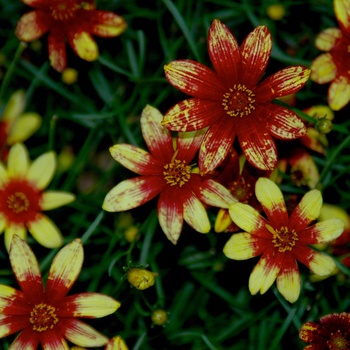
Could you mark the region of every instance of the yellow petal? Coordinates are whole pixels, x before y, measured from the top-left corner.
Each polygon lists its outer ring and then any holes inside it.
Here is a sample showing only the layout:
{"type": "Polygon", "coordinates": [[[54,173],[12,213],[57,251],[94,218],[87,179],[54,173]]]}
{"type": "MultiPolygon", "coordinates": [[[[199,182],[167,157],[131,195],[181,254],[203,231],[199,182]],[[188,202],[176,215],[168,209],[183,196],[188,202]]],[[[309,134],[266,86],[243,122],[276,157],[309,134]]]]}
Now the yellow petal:
{"type": "Polygon", "coordinates": [[[224,186],[217,182],[209,178],[204,184],[201,189],[201,200],[205,203],[211,206],[222,208],[228,208],[232,204],[237,202],[237,199],[233,197],[231,193],[224,186]]]}
{"type": "Polygon", "coordinates": [[[256,231],[265,226],[264,220],[263,219],[257,210],[250,206],[246,204],[240,203],[234,203],[229,208],[229,213],[231,218],[239,227],[245,231],[249,232],[256,231]]]}
{"type": "Polygon", "coordinates": [[[341,30],[338,28],[327,28],[318,35],[315,41],[315,45],[319,50],[324,51],[329,51],[334,47],[336,40],[342,36],[341,30]]]}
{"type": "Polygon", "coordinates": [[[41,124],[41,120],[40,116],[36,113],[25,113],[20,116],[14,123],[11,129],[7,139],[7,144],[11,145],[17,142],[22,142],[27,140],[34,132],[38,130],[41,124]]]}
{"type": "Polygon", "coordinates": [[[7,169],[7,173],[9,178],[25,178],[29,167],[30,162],[28,152],[26,147],[22,144],[19,143],[12,146],[9,152],[8,159],[7,169]]]}
{"type": "Polygon", "coordinates": [[[344,222],[340,219],[330,219],[316,223],[313,227],[314,229],[318,231],[317,238],[317,243],[324,243],[329,242],[337,238],[343,233],[344,229],[344,222]]]}
{"type": "Polygon", "coordinates": [[[234,260],[244,260],[249,259],[255,256],[255,250],[254,245],[256,241],[253,235],[243,232],[245,233],[236,233],[232,235],[225,245],[223,251],[226,256],[227,257],[234,260]]]}
{"type": "Polygon", "coordinates": [[[335,64],[330,53],[325,53],[317,57],[312,61],[311,68],[311,72],[310,79],[315,82],[319,84],[329,83],[330,82],[336,78],[337,69],[335,64]]]}
{"type": "Polygon", "coordinates": [[[283,273],[278,275],[276,282],[278,291],[280,292],[285,299],[291,303],[293,303],[299,298],[301,286],[300,277],[299,271],[294,269],[293,270],[289,270],[284,272],[283,273]]]}
{"type": "Polygon", "coordinates": [[[17,24],[16,31],[16,35],[20,41],[30,42],[37,39],[47,32],[48,27],[44,26],[42,19],[40,16],[43,12],[41,11],[32,11],[23,15],[20,19],[17,24]]]}
{"type": "Polygon", "coordinates": [[[93,39],[88,33],[84,32],[78,32],[80,33],[75,33],[74,36],[71,41],[73,49],[74,49],[79,57],[87,61],[93,61],[97,59],[99,54],[98,48],[96,43],[93,39]]]}
{"type": "Polygon", "coordinates": [[[0,312],[2,313],[5,308],[11,305],[16,298],[20,293],[19,291],[9,286],[5,285],[0,285],[0,312]]]}
{"type": "Polygon", "coordinates": [[[21,115],[24,110],[25,106],[25,92],[22,90],[18,90],[12,94],[9,100],[6,105],[4,110],[2,114],[2,120],[11,125],[14,120],[21,115]]]}
{"type": "Polygon", "coordinates": [[[334,80],[330,86],[328,93],[328,102],[330,107],[335,111],[337,111],[344,107],[349,103],[350,99],[350,82],[346,77],[342,76],[336,78],[336,80],[334,80]]]}
{"type": "Polygon", "coordinates": [[[51,181],[53,177],[56,167],[56,156],[54,152],[47,152],[38,157],[30,166],[28,170],[28,173],[26,177],[27,180],[32,182],[38,189],[42,189],[46,188],[51,181]]]}
{"type": "Polygon", "coordinates": [[[184,203],[184,220],[193,228],[198,232],[203,233],[208,233],[210,230],[210,223],[205,207],[199,199],[193,195],[184,203]]]}
{"type": "Polygon", "coordinates": [[[5,227],[4,237],[5,245],[8,252],[10,249],[11,243],[15,235],[19,237],[23,240],[25,241],[27,238],[27,230],[25,226],[23,225],[9,225],[5,227]]]}
{"type": "Polygon", "coordinates": [[[312,259],[309,263],[310,269],[313,272],[317,275],[322,276],[326,276],[331,274],[336,267],[336,266],[332,258],[326,255],[316,252],[313,253],[312,259]]]}
{"type": "Polygon", "coordinates": [[[218,212],[215,222],[214,227],[215,232],[220,233],[218,232],[223,232],[231,225],[232,221],[232,220],[227,209],[220,209],[218,212]]]}
{"type": "Polygon", "coordinates": [[[42,210],[49,210],[57,208],[70,203],[74,201],[75,199],[75,195],[71,193],[67,192],[53,191],[46,191],[42,193],[42,199],[41,206],[42,210]]]}
{"type": "Polygon", "coordinates": [[[335,0],[334,3],[334,11],[336,15],[336,17],[338,21],[344,28],[349,29],[350,27],[350,4],[348,0],[335,0]]]}
{"type": "Polygon", "coordinates": [[[330,204],[324,203],[321,208],[320,214],[318,220],[322,221],[335,218],[341,219],[344,223],[345,227],[345,229],[350,230],[350,219],[349,215],[346,211],[346,210],[338,206],[330,204]]]}
{"type": "Polygon", "coordinates": [[[63,245],[63,238],[61,233],[57,226],[46,216],[41,214],[37,214],[36,220],[28,223],[28,229],[38,243],[47,248],[57,248],[63,245]]]}
{"type": "Polygon", "coordinates": [[[7,184],[7,173],[6,169],[2,163],[0,161],[0,189],[6,182],[7,184]]]}
{"type": "Polygon", "coordinates": [[[302,199],[292,213],[290,221],[296,223],[297,226],[300,225],[305,227],[308,224],[317,219],[320,213],[321,208],[322,204],[322,196],[320,190],[311,190],[304,195],[302,199]]]}
{"type": "Polygon", "coordinates": [[[128,348],[124,340],[119,336],[117,336],[110,339],[105,348],[105,350],[128,350],[128,348]]]}

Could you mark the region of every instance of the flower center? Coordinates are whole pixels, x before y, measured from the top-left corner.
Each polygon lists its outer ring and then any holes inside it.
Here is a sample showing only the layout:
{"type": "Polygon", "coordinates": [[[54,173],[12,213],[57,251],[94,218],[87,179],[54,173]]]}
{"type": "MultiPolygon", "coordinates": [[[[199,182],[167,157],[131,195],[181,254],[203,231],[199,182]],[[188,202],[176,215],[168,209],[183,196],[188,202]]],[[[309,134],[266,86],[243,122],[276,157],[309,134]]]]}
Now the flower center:
{"type": "Polygon", "coordinates": [[[272,227],[270,225],[266,225],[266,227],[271,234],[272,232],[273,238],[272,242],[273,242],[275,248],[277,248],[279,252],[291,251],[295,245],[297,240],[298,240],[298,236],[296,232],[294,230],[290,231],[287,227],[283,227],[283,226],[278,230],[276,230],[272,227]]]}
{"type": "Polygon", "coordinates": [[[33,330],[39,332],[43,332],[49,329],[53,329],[54,325],[58,322],[58,319],[55,312],[56,308],[50,305],[48,305],[44,303],[40,303],[40,304],[35,305],[31,312],[30,313],[30,318],[29,320],[32,325],[33,330]]]}
{"type": "Polygon", "coordinates": [[[42,198],[42,194],[25,180],[18,180],[12,179],[2,188],[0,188],[0,213],[4,215],[8,222],[18,224],[20,223],[25,224],[36,219],[37,213],[41,211],[41,207],[40,203],[42,198]]]}
{"type": "Polygon", "coordinates": [[[181,187],[187,182],[188,182],[191,176],[191,167],[187,165],[186,164],[185,160],[178,160],[176,159],[172,161],[172,162],[165,165],[163,173],[166,183],[172,186],[179,185],[177,186],[181,187]]]}
{"type": "Polygon", "coordinates": [[[331,350],[345,350],[349,349],[349,342],[345,339],[340,330],[336,330],[338,331],[334,333],[331,333],[331,339],[327,341],[328,348],[331,350]]]}
{"type": "Polygon", "coordinates": [[[255,109],[254,102],[255,102],[254,98],[255,94],[249,89],[244,85],[239,84],[235,84],[233,87],[229,89],[229,92],[225,93],[223,97],[222,105],[227,114],[231,117],[241,117],[249,115],[255,109]]]}
{"type": "Polygon", "coordinates": [[[54,0],[56,1],[51,1],[50,8],[52,17],[57,20],[64,21],[73,18],[78,7],[76,3],[76,0],[54,0]]]}
{"type": "Polygon", "coordinates": [[[231,193],[239,202],[244,203],[249,203],[249,201],[253,195],[253,190],[251,184],[244,179],[244,177],[240,177],[239,179],[234,181],[230,183],[228,188],[231,193]]]}

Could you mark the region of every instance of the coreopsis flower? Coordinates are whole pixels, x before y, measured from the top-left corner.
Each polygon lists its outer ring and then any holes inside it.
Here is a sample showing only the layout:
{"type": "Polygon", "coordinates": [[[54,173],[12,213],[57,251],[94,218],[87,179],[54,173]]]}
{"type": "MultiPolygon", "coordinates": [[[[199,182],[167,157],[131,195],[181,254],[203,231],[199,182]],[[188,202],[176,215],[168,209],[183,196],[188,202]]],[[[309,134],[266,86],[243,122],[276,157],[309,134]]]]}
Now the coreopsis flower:
{"type": "Polygon", "coordinates": [[[338,314],[336,313],[327,315],[320,318],[319,322],[308,322],[304,324],[300,330],[299,335],[300,339],[305,342],[311,344],[304,347],[304,350],[343,350],[350,349],[350,314],[345,312],[338,314]]]}
{"type": "Polygon", "coordinates": [[[87,61],[93,61],[97,59],[99,54],[98,47],[92,35],[103,37],[112,37],[117,36],[124,32],[126,28],[126,21],[120,16],[111,12],[96,9],[94,0],[57,0],[53,1],[47,0],[23,0],[21,1],[35,9],[23,15],[18,22],[16,29],[16,35],[21,41],[28,42],[34,41],[46,33],[48,33],[48,49],[50,62],[53,68],[59,72],[63,72],[67,65],[66,42],[67,41],[75,53],[81,58],[87,61]]]}
{"type": "Polygon", "coordinates": [[[327,28],[318,35],[315,42],[315,46],[324,53],[314,59],[311,65],[311,74],[309,78],[319,84],[331,83],[328,90],[328,104],[333,110],[338,111],[349,103],[350,99],[350,73],[349,52],[348,48],[350,44],[350,0],[334,0],[334,12],[340,28],[327,28]]]}
{"type": "Polygon", "coordinates": [[[316,274],[322,276],[327,275],[336,267],[332,258],[312,249],[309,245],[319,243],[328,242],[340,236],[345,225],[340,219],[329,219],[309,226],[319,215],[322,203],[322,197],[320,191],[312,190],[305,194],[289,217],[282,193],[276,184],[267,178],[260,178],[256,183],[255,193],[265,212],[266,218],[249,205],[238,203],[232,204],[229,209],[232,220],[245,232],[233,234],[224,247],[224,253],[228,258],[236,260],[243,260],[262,255],[252,272],[249,279],[249,290],[254,296],[258,291],[262,294],[266,292],[277,278],[277,288],[287,301],[293,303],[298,299],[300,292],[300,274],[298,268],[297,261],[301,262],[316,274]]]}
{"type": "Polygon", "coordinates": [[[208,128],[199,152],[199,167],[202,173],[207,173],[213,170],[224,160],[232,146],[236,136],[247,160],[256,167],[263,170],[271,170],[275,168],[277,161],[277,153],[274,138],[289,140],[305,135],[306,129],[301,119],[293,112],[282,106],[272,103],[273,99],[294,93],[302,88],[308,80],[310,70],[301,66],[292,66],[279,71],[264,80],[259,82],[266,68],[272,48],[272,37],[266,26],[259,26],[250,33],[239,48],[235,38],[228,28],[218,20],[214,20],[210,28],[208,38],[208,45],[209,55],[215,70],[210,69],[202,64],[191,60],[179,60],[171,62],[165,66],[165,75],[169,82],[176,88],[192,97],[181,102],[172,107],[165,115],[162,124],[171,130],[184,132],[208,128]]]}
{"type": "Polygon", "coordinates": [[[121,303],[106,295],[89,292],[66,296],[76,280],[81,270],[84,257],[83,247],[80,239],[76,239],[62,248],[55,257],[51,265],[45,287],[44,287],[38,263],[34,253],[25,241],[15,235],[12,241],[9,255],[13,271],[20,286],[20,290],[4,285],[0,285],[0,337],[2,338],[21,331],[12,344],[9,349],[17,349],[36,350],[40,344],[43,349],[56,350],[68,349],[67,340],[81,347],[95,347],[107,344],[108,338],[77,318],[100,318],[114,313],[119,307],[121,303]]]}
{"type": "Polygon", "coordinates": [[[18,142],[25,142],[34,132],[38,130],[41,124],[41,117],[36,112],[24,112],[26,103],[25,100],[25,92],[22,90],[18,90],[11,95],[1,114],[0,121],[0,159],[6,159],[8,152],[8,148],[12,145],[18,142]]]}
{"type": "Polygon", "coordinates": [[[198,232],[207,233],[210,229],[210,222],[204,204],[220,207],[226,207],[236,201],[229,192],[222,185],[208,177],[202,177],[191,165],[202,141],[205,130],[186,133],[180,132],[174,140],[170,131],[161,125],[163,115],[156,109],[148,105],[142,112],[141,121],[142,134],[150,152],[144,150],[128,144],[118,144],[110,148],[113,158],[130,170],[141,175],[121,182],[110,191],[105,198],[102,208],[110,212],[116,212],[128,210],[140,206],[158,195],[158,217],[160,225],[166,236],[172,243],[176,244],[181,233],[184,220],[198,232]]]}
{"type": "Polygon", "coordinates": [[[35,161],[31,162],[26,147],[19,143],[12,146],[9,152],[7,164],[7,168],[0,161],[0,233],[4,232],[5,238],[5,246],[9,249],[12,238],[15,234],[25,239],[28,230],[37,241],[42,245],[48,248],[56,248],[61,246],[63,242],[63,238],[61,232],[53,222],[41,211],[51,210],[71,202],[76,198],[73,194],[68,192],[48,190],[44,191],[52,179],[56,168],[56,157],[54,152],[47,152],[38,157],[35,161]]]}

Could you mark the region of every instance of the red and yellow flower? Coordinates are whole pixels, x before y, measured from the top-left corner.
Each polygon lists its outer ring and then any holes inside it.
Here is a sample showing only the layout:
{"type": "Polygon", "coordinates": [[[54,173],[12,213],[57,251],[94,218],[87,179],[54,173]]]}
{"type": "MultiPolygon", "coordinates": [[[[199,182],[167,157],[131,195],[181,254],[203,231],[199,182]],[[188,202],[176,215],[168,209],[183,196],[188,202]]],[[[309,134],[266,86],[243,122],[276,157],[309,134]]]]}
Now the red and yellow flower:
{"type": "Polygon", "coordinates": [[[25,106],[25,92],[22,90],[18,90],[11,95],[2,113],[0,120],[0,159],[6,159],[8,152],[8,148],[12,145],[18,142],[25,142],[34,132],[38,130],[41,124],[41,117],[36,112],[24,112],[25,106]]]}
{"type": "Polygon", "coordinates": [[[262,294],[266,292],[277,278],[277,288],[287,301],[294,303],[298,298],[300,293],[300,274],[298,268],[297,261],[301,262],[317,275],[323,276],[327,275],[334,270],[335,264],[332,258],[312,249],[309,245],[331,241],[340,236],[344,228],[344,222],[339,219],[329,219],[309,226],[319,215],[322,203],[322,197],[320,191],[312,190],[305,194],[289,217],[282,193],[276,184],[267,178],[260,178],[256,183],[255,194],[262,206],[267,218],[263,217],[260,213],[250,206],[245,204],[239,203],[232,204],[229,209],[232,220],[245,232],[234,234],[225,245],[224,252],[228,258],[236,260],[243,260],[262,255],[258,263],[253,270],[249,279],[249,290],[254,296],[258,291],[262,294]]]}
{"type": "Polygon", "coordinates": [[[172,243],[176,244],[182,230],[184,220],[198,232],[207,233],[210,229],[210,223],[204,204],[220,207],[227,207],[236,201],[225,187],[208,177],[202,177],[191,165],[202,141],[205,131],[201,130],[188,133],[180,132],[174,141],[170,131],[161,125],[163,115],[156,109],[148,105],[142,112],[141,121],[142,134],[150,152],[144,150],[128,144],[118,144],[110,148],[111,155],[117,161],[130,170],[141,175],[137,177],[123,181],[113,188],[107,195],[103,204],[103,209],[110,212],[116,212],[128,210],[140,206],[158,195],[158,217],[160,225],[166,236],[172,243]]]}
{"type": "Polygon", "coordinates": [[[63,238],[61,232],[52,221],[42,211],[53,209],[72,202],[75,198],[73,194],[61,191],[43,191],[48,185],[52,179],[56,168],[56,157],[54,152],[48,152],[43,154],[31,163],[29,157],[26,147],[22,144],[16,144],[10,148],[7,163],[7,169],[0,161],[0,233],[5,232],[5,246],[9,249],[12,238],[15,234],[25,239],[27,234],[27,229],[40,244],[48,248],[56,248],[61,246],[63,242],[63,238]]]}
{"type": "Polygon", "coordinates": [[[236,136],[248,161],[256,167],[263,170],[271,170],[275,168],[277,161],[277,155],[275,143],[273,138],[289,140],[297,138],[306,134],[306,129],[301,119],[293,112],[282,106],[272,103],[273,99],[294,93],[302,88],[309,78],[310,70],[301,66],[292,66],[279,71],[264,80],[259,82],[266,68],[272,49],[272,37],[266,26],[259,26],[250,33],[239,48],[235,38],[228,28],[218,20],[214,20],[210,28],[208,38],[209,54],[214,70],[192,60],[179,60],[171,62],[165,66],[165,75],[169,82],[176,88],[192,97],[181,102],[172,107],[165,115],[162,124],[171,130],[184,132],[208,128],[199,152],[199,167],[202,173],[207,173],[213,170],[224,160],[231,148],[236,136]]]}
{"type": "Polygon", "coordinates": [[[44,288],[38,263],[33,252],[25,241],[14,235],[9,254],[12,268],[21,290],[18,290],[6,285],[0,285],[0,337],[2,338],[21,331],[9,348],[16,349],[36,350],[40,344],[44,350],[62,350],[69,349],[66,339],[74,344],[84,347],[95,347],[107,344],[108,338],[77,318],[97,318],[106,316],[115,312],[121,304],[112,298],[102,294],[88,292],[66,296],[77,278],[81,270],[84,257],[83,247],[79,238],[75,240],[61,249],[55,257],[49,271],[47,281],[44,288]]]}
{"type": "Polygon", "coordinates": [[[349,56],[350,34],[350,0],[334,0],[334,11],[340,28],[328,28],[321,32],[316,39],[315,45],[320,50],[324,52],[313,61],[311,65],[311,74],[309,78],[319,84],[331,83],[328,92],[328,104],[333,110],[338,111],[349,103],[350,99],[350,69],[349,56]]]}
{"type": "Polygon", "coordinates": [[[103,37],[112,37],[117,36],[124,32],[126,28],[126,21],[120,16],[111,12],[96,9],[94,0],[23,0],[21,1],[35,9],[23,15],[18,22],[16,29],[16,35],[21,41],[30,42],[39,38],[43,35],[48,32],[48,45],[49,57],[52,67],[59,72],[63,72],[67,65],[66,48],[66,40],[77,55],[81,58],[87,61],[93,61],[97,59],[99,54],[97,45],[92,35],[103,37]]]}
{"type": "Polygon", "coordinates": [[[350,314],[343,312],[339,314],[336,313],[327,315],[320,318],[319,322],[308,322],[304,324],[300,330],[299,335],[300,339],[305,342],[311,344],[304,347],[304,350],[345,350],[350,348],[350,314]]]}

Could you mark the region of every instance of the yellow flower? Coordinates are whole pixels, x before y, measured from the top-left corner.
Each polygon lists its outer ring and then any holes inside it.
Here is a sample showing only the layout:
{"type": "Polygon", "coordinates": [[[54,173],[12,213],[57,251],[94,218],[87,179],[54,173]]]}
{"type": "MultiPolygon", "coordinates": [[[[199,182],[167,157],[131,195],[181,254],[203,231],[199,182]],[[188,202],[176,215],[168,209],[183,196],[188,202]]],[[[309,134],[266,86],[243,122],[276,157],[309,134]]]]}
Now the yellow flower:
{"type": "Polygon", "coordinates": [[[0,161],[0,233],[5,232],[5,244],[8,250],[14,233],[25,240],[27,233],[27,229],[40,244],[48,248],[53,248],[60,247],[63,242],[62,234],[56,226],[42,211],[54,209],[69,203],[75,199],[74,195],[68,192],[50,191],[43,191],[48,185],[52,179],[56,168],[56,156],[53,151],[45,153],[38,157],[35,161],[31,162],[26,147],[22,144],[18,143],[11,147],[8,157],[7,168],[0,161]]]}
{"type": "Polygon", "coordinates": [[[130,284],[136,288],[140,290],[144,290],[154,285],[155,281],[155,277],[159,274],[140,268],[130,268],[127,273],[127,278],[130,284]]]}

